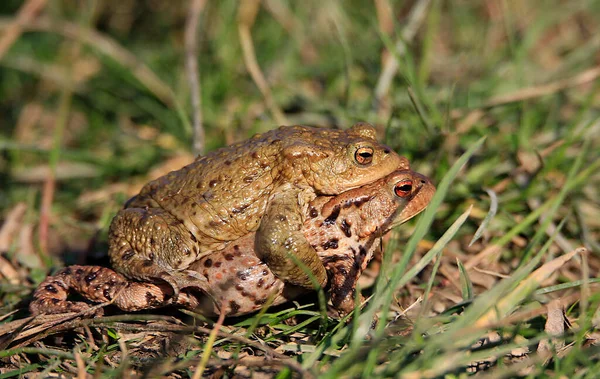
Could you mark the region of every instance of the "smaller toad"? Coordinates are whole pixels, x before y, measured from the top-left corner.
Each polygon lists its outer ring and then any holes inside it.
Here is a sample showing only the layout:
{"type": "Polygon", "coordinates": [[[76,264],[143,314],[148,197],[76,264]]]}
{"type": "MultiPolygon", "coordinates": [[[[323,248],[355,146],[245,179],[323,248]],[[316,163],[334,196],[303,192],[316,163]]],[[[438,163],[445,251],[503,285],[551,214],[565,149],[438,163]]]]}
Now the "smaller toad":
{"type": "MultiPolygon", "coordinates": [[[[174,305],[195,309],[206,314],[218,314],[224,311],[227,316],[238,316],[259,310],[272,298],[272,304],[280,304],[296,297],[308,289],[287,283],[278,278],[256,254],[255,233],[251,232],[229,243],[222,249],[214,251],[191,263],[188,268],[202,278],[193,286],[185,288],[178,296],[174,296],[173,289],[166,283],[132,281],[110,269],[96,266],[71,266],[46,279],[35,292],[30,308],[32,314],[77,311],[90,307],[87,303],[67,301],[68,290],[74,290],[93,302],[113,301],[120,309],[130,311],[174,305]]],[[[310,202],[301,231],[316,253],[326,270],[328,279],[326,289],[332,309],[340,315],[345,315],[354,309],[355,290],[357,281],[376,250],[380,248],[381,237],[392,228],[405,222],[425,209],[435,192],[435,188],[428,178],[409,170],[398,170],[377,181],[335,196],[320,196],[310,202]]]]}

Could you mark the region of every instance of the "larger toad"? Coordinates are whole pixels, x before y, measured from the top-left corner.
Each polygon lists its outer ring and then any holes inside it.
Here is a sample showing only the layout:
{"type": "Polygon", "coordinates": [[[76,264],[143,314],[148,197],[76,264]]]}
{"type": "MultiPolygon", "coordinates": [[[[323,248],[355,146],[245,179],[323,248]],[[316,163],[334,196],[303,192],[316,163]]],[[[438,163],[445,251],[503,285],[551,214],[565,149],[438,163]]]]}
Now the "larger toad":
{"type": "Polygon", "coordinates": [[[144,281],[166,282],[171,285],[176,296],[181,288],[192,286],[199,287],[204,278],[195,271],[188,269],[191,264],[209,252],[223,249],[227,243],[255,231],[255,245],[258,256],[280,280],[307,288],[326,285],[327,277],[325,269],[315,250],[307,240],[301,230],[308,205],[317,195],[334,195],[379,179],[399,168],[409,168],[407,160],[376,141],[374,127],[360,122],[347,130],[338,130],[300,126],[281,127],[228,147],[219,149],[199,158],[191,164],[147,184],[113,219],[109,234],[109,254],[113,267],[128,278],[144,281]],[[300,268],[302,264],[308,268],[308,273],[300,268]]]}
{"type": "MultiPolygon", "coordinates": [[[[245,314],[261,309],[271,296],[275,305],[295,297],[306,289],[287,284],[277,278],[268,267],[255,255],[255,233],[248,234],[231,242],[222,250],[213,252],[192,263],[188,268],[203,278],[198,285],[200,292],[191,288],[184,289],[179,297],[173,297],[172,287],[163,283],[143,283],[131,281],[110,269],[96,266],[74,266],[63,269],[56,276],[47,278],[37,289],[30,307],[32,313],[56,313],[86,309],[86,304],[66,301],[69,288],[73,289],[88,299],[97,302],[111,301],[124,310],[138,310],[174,304],[190,308],[199,308],[203,313],[212,314],[223,312],[230,316],[245,314]]],[[[327,290],[333,309],[342,315],[350,312],[354,307],[356,282],[375,251],[380,247],[381,236],[393,227],[406,221],[422,211],[428,204],[435,191],[434,187],[426,177],[408,170],[399,170],[378,181],[336,196],[321,196],[312,201],[306,211],[302,232],[304,236],[317,253],[329,276],[327,290]]]]}

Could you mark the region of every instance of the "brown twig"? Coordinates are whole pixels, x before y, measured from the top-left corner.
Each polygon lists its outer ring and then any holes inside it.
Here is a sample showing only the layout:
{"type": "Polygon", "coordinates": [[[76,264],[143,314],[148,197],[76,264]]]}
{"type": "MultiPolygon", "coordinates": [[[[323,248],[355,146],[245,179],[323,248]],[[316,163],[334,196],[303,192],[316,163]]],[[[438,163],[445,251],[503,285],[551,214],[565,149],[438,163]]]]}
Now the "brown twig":
{"type": "Polygon", "coordinates": [[[411,41],[425,18],[426,12],[431,0],[419,0],[413,7],[404,28],[401,33],[401,36],[395,44],[395,53],[390,55],[390,59],[386,60],[376,84],[375,91],[375,98],[379,107],[384,98],[387,94],[391,85],[393,79],[398,71],[399,65],[398,57],[400,57],[406,52],[406,44],[411,41]]]}
{"type": "Polygon", "coordinates": [[[189,13],[186,21],[185,34],[186,66],[186,71],[190,88],[191,101],[193,113],[193,149],[195,154],[203,154],[205,146],[205,134],[203,126],[203,121],[201,95],[201,87],[198,66],[198,27],[200,16],[206,4],[206,0],[191,0],[189,9],[189,13]]]}
{"type": "Polygon", "coordinates": [[[282,27],[295,40],[297,45],[300,49],[300,54],[304,63],[310,63],[315,62],[318,58],[318,53],[316,48],[312,42],[308,32],[306,32],[306,27],[311,25],[306,25],[302,23],[290,8],[288,3],[279,0],[262,0],[262,5],[282,27]]]}
{"type": "Polygon", "coordinates": [[[4,33],[0,39],[0,60],[22,33],[23,26],[31,22],[47,3],[47,0],[28,0],[21,7],[16,17],[7,27],[4,33]]]}
{"type": "MultiPolygon", "coordinates": [[[[203,375],[206,365],[209,360],[213,347],[214,343],[224,321],[226,312],[221,312],[216,323],[210,333],[207,341],[204,347],[200,362],[197,367],[193,376],[192,379],[200,379],[203,375]]],[[[222,305],[220,309],[223,309],[222,305]]]]}
{"type": "MultiPolygon", "coordinates": [[[[389,1],[390,0],[374,0],[377,18],[379,26],[381,32],[388,36],[392,35],[394,26],[394,17],[393,8],[389,1]]],[[[381,63],[385,63],[384,61],[381,63]]]]}
{"type": "Polygon", "coordinates": [[[265,8],[273,17],[286,31],[286,32],[295,37],[301,37],[297,32],[301,27],[302,29],[302,24],[295,15],[289,8],[287,3],[277,0],[263,0],[263,5],[265,8]]]}
{"type": "Polygon", "coordinates": [[[54,172],[51,172],[47,177],[43,185],[39,219],[38,241],[41,254],[48,255],[48,243],[52,202],[54,195],[55,185],[56,181],[54,172]]]}
{"type": "Polygon", "coordinates": [[[86,366],[84,361],[78,348],[75,352],[74,355],[76,364],[77,372],[77,379],[85,379],[87,376],[86,370],[86,366]]]}
{"type": "MultiPolygon", "coordinates": [[[[54,128],[53,146],[49,156],[49,167],[50,171],[44,183],[40,208],[40,212],[39,231],[38,236],[40,249],[43,254],[48,254],[48,243],[52,204],[56,187],[56,176],[57,168],[60,158],[61,148],[63,144],[63,137],[69,118],[73,89],[74,80],[71,74],[62,89],[57,114],[58,114],[54,128]]],[[[72,73],[73,64],[80,52],[80,44],[77,39],[72,50],[72,56],[69,56],[67,62],[68,71],[72,73]]]]}
{"type": "MultiPolygon", "coordinates": [[[[394,15],[393,8],[389,1],[390,0],[374,0],[377,19],[379,27],[381,33],[389,38],[393,37],[394,25],[394,15]]],[[[380,116],[389,111],[389,101],[385,96],[379,99],[378,109],[380,116]]],[[[381,67],[387,66],[390,59],[394,59],[390,55],[390,51],[384,48],[381,52],[381,67]]]]}
{"type": "Polygon", "coordinates": [[[238,31],[245,64],[250,75],[262,94],[265,102],[276,122],[281,125],[287,125],[288,121],[274,100],[271,90],[258,64],[251,35],[251,28],[254,23],[260,4],[260,0],[242,0],[238,9],[238,31]]]}

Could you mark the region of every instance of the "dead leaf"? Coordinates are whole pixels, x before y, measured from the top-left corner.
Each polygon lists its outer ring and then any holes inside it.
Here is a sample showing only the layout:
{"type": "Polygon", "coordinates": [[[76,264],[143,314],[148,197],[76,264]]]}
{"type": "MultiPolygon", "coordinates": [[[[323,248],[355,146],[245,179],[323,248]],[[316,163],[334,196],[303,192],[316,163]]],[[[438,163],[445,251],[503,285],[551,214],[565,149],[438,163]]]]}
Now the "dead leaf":
{"type": "Polygon", "coordinates": [[[518,286],[511,292],[498,301],[495,307],[490,310],[475,322],[475,327],[485,327],[496,322],[501,318],[506,316],[510,312],[522,301],[541,285],[540,284],[568,261],[576,255],[585,253],[588,250],[582,247],[562,256],[556,258],[551,261],[546,263],[529,275],[526,279],[522,280],[518,286]]]}

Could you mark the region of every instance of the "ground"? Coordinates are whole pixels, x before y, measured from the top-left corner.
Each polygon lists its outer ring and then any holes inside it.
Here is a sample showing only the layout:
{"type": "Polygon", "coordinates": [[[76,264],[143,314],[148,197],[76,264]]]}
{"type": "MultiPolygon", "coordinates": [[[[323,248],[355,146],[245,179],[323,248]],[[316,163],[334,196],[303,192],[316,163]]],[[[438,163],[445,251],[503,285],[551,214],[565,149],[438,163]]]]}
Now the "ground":
{"type": "Polygon", "coordinates": [[[600,218],[600,3],[592,0],[374,1],[192,1],[110,0],[87,1],[7,0],[0,8],[0,377],[51,375],[76,376],[261,377],[464,377],[468,375],[558,377],[593,377],[600,368],[598,337],[600,294],[598,290],[600,218]],[[114,213],[147,181],[187,163],[196,155],[286,123],[346,128],[358,120],[376,124],[381,139],[411,160],[412,168],[430,177],[439,189],[427,212],[385,237],[385,252],[373,262],[359,283],[369,301],[349,319],[328,319],[315,295],[247,317],[219,320],[174,308],[127,314],[105,305],[104,316],[92,318],[76,314],[31,318],[27,309],[34,288],[48,274],[67,264],[107,264],[107,230],[114,213]]]}

